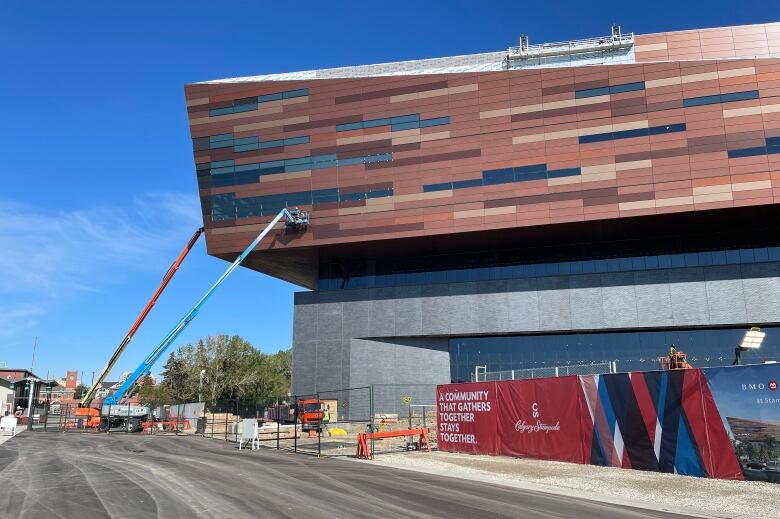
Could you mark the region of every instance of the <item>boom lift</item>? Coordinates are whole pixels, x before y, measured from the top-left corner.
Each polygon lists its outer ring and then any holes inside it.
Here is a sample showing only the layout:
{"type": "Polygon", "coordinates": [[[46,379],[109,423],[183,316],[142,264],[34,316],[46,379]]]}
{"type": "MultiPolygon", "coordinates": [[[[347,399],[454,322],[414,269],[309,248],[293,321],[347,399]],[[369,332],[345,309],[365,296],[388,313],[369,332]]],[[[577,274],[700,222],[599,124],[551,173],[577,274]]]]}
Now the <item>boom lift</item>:
{"type": "Polygon", "coordinates": [[[141,429],[143,421],[149,418],[151,410],[146,406],[133,406],[120,403],[130,392],[140,380],[148,374],[154,364],[184,330],[197,315],[202,306],[222,283],[243,261],[272,229],[277,224],[284,218],[286,227],[298,230],[305,228],[309,221],[309,214],[296,208],[291,210],[283,208],[242,253],[235,260],[189,311],[174,327],[116,391],[104,400],[100,418],[100,429],[106,431],[112,428],[120,427],[130,431],[136,431],[141,429]]]}
{"type": "Polygon", "coordinates": [[[146,318],[192,248],[205,229],[199,228],[193,235],[164,275],[162,281],[153,295],[135,321],[100,373],[92,386],[85,394],[80,401],[79,406],[75,411],[76,416],[87,420],[87,426],[97,426],[99,422],[99,410],[88,407],[94,398],[97,390],[101,385],[146,318]]]}
{"type": "Polygon", "coordinates": [[[204,230],[203,228],[199,228],[192,236],[187,244],[170,267],[164,276],[161,283],[154,294],[135,321],[125,337],[106,364],[93,385],[82,398],[80,402],[80,407],[85,407],[89,405],[93,399],[97,390],[100,386],[123,352],[149,313],[156,303],[158,299],[178,270],[183,261],[190,251],[204,230]]]}

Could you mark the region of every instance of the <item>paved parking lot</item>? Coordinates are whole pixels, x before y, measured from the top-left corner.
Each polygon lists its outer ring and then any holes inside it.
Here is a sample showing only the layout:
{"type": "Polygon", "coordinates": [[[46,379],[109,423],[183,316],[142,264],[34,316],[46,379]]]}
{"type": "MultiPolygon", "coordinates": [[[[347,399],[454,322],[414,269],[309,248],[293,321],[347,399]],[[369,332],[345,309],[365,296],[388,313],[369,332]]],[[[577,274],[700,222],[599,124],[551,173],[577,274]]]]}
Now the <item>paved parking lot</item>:
{"type": "Polygon", "coordinates": [[[0,446],[0,478],[4,491],[0,492],[0,518],[172,518],[315,517],[319,518],[386,517],[467,517],[668,518],[674,514],[493,485],[486,483],[406,471],[342,459],[320,459],[311,456],[266,450],[239,452],[233,444],[195,437],[158,437],[141,435],[34,432],[21,435],[0,446]]]}

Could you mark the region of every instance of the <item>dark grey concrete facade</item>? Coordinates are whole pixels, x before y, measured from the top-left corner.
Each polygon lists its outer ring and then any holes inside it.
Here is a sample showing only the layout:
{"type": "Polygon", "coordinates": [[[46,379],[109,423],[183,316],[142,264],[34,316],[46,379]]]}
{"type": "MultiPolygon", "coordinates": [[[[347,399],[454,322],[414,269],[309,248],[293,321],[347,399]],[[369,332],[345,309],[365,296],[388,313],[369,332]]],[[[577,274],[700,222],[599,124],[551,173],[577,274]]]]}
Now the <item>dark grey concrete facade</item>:
{"type": "Polygon", "coordinates": [[[446,383],[450,381],[448,338],[454,336],[511,334],[741,325],[750,326],[780,323],[780,262],[765,263],[487,281],[430,285],[297,293],[295,299],[293,354],[293,392],[297,394],[383,383],[446,383]]]}

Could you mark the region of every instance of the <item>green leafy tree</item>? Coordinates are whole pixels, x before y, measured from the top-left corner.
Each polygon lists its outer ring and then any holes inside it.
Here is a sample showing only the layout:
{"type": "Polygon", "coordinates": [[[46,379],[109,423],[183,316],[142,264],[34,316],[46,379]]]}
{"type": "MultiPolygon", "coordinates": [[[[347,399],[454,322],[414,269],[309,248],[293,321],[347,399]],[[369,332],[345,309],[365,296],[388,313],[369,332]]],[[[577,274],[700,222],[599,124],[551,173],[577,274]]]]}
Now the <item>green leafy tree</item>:
{"type": "Polygon", "coordinates": [[[84,397],[84,396],[87,392],[89,388],[83,384],[78,384],[74,390],[74,398],[78,400],[79,400],[84,397]]]}
{"type": "Polygon", "coordinates": [[[226,399],[234,399],[271,400],[278,396],[284,396],[289,392],[292,360],[291,350],[283,350],[273,354],[266,354],[257,350],[246,340],[238,336],[217,335],[198,340],[196,344],[184,345],[169,356],[162,374],[162,385],[167,389],[169,397],[177,402],[197,401],[198,397],[201,371],[204,371],[202,392],[204,400],[211,401],[226,399]]]}
{"type": "Polygon", "coordinates": [[[139,385],[138,395],[141,404],[149,406],[154,408],[166,404],[170,404],[172,400],[168,388],[163,384],[155,384],[151,377],[147,375],[139,385]]]}
{"type": "Polygon", "coordinates": [[[181,402],[192,401],[192,393],[190,380],[191,376],[187,360],[184,356],[178,356],[172,352],[169,357],[164,367],[162,374],[163,381],[162,384],[166,389],[173,402],[181,402]]]}

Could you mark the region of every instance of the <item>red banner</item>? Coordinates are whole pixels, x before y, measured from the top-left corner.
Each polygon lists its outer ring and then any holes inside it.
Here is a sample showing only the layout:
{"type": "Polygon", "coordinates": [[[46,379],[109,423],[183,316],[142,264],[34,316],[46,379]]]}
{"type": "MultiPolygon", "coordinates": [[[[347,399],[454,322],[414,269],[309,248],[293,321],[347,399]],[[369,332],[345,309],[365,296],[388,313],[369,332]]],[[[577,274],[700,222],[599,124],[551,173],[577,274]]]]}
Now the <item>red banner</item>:
{"type": "Polygon", "coordinates": [[[438,443],[440,449],[452,452],[461,452],[485,454],[498,454],[496,430],[497,418],[497,405],[496,384],[492,382],[483,383],[454,384],[437,387],[438,443]]]}
{"type": "Polygon", "coordinates": [[[583,439],[592,437],[592,427],[589,420],[583,420],[582,412],[587,412],[578,377],[553,378],[509,381],[497,384],[498,399],[500,403],[498,410],[498,423],[499,453],[504,455],[564,461],[580,463],[587,463],[591,444],[583,439]]]}
{"type": "MultiPolygon", "coordinates": [[[[526,457],[729,479],[743,479],[742,471],[704,373],[696,369],[683,370],[609,374],[525,380],[443,385],[437,387],[438,445],[442,451],[526,457]]],[[[743,384],[745,388],[759,387],[764,383],[743,384]]],[[[731,368],[737,380],[739,367],[731,368]]]]}

